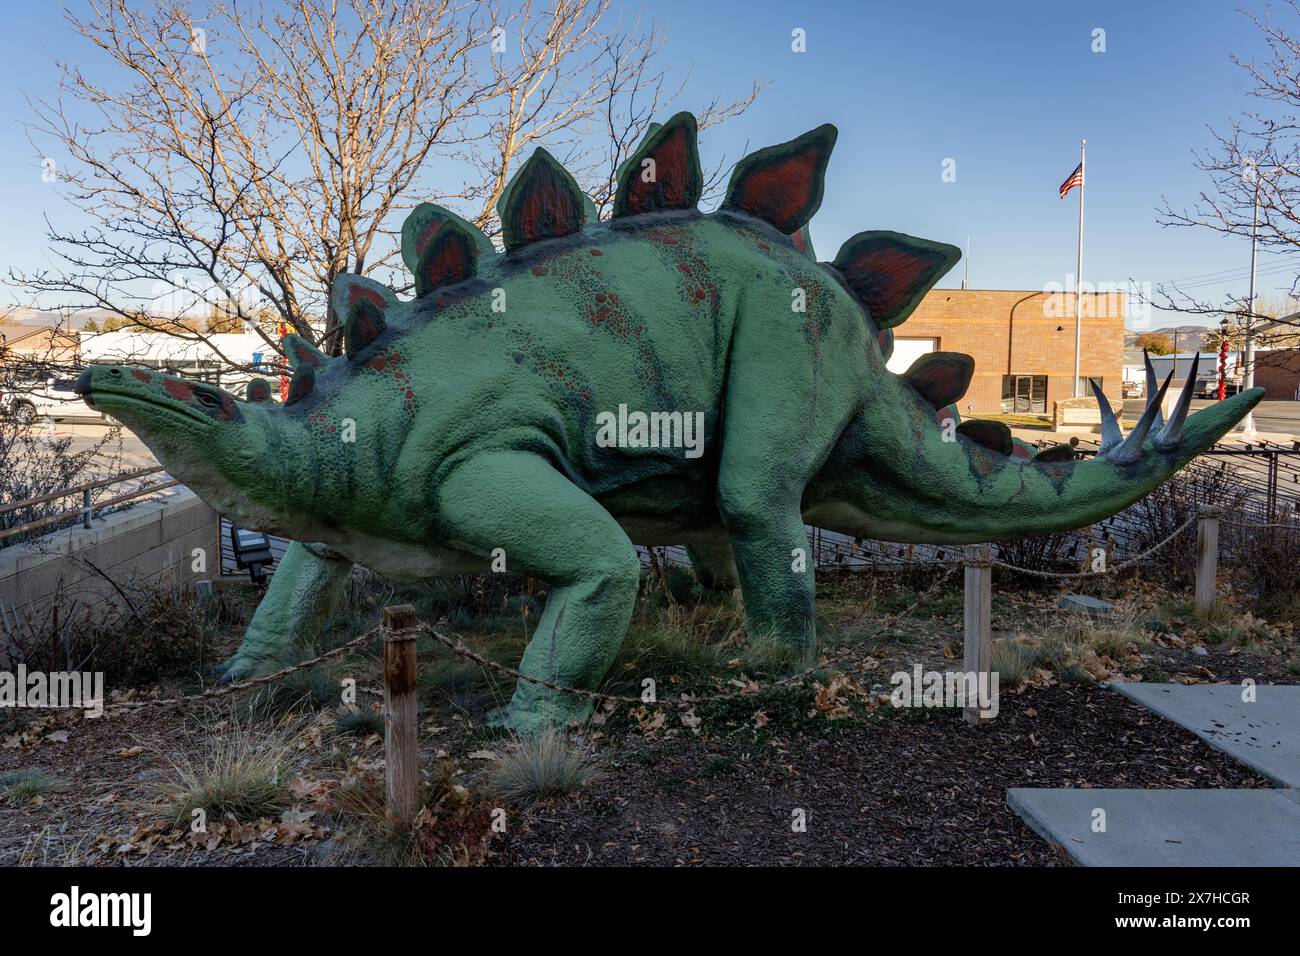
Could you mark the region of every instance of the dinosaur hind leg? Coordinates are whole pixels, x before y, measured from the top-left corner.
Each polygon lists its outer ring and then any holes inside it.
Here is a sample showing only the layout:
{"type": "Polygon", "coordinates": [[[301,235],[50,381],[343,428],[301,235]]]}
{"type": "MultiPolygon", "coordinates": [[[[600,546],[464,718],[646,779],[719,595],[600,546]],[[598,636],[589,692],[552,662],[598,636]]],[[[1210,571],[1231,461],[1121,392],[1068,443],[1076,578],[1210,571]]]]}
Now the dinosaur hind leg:
{"type": "MultiPolygon", "coordinates": [[[[640,561],[629,539],[611,515],[598,503],[534,453],[503,451],[478,455],[457,466],[438,490],[437,511],[447,539],[473,553],[488,554],[498,547],[504,549],[509,571],[542,577],[550,586],[546,606],[522,658],[520,673],[563,686],[594,690],[607,672],[625,636],[639,585],[640,561]]],[[[510,703],[507,724],[519,732],[532,732],[590,716],[592,700],[520,680],[510,703]]]]}
{"type": "Polygon", "coordinates": [[[321,545],[292,542],[276,570],[247,630],[239,650],[221,668],[222,683],[246,678],[291,663],[295,653],[319,638],[354,563],[321,545]]]}
{"type": "Polygon", "coordinates": [[[730,542],[724,541],[714,544],[695,544],[686,546],[686,551],[695,574],[702,587],[716,591],[729,591],[735,588],[737,583],[737,570],[730,542]]]}

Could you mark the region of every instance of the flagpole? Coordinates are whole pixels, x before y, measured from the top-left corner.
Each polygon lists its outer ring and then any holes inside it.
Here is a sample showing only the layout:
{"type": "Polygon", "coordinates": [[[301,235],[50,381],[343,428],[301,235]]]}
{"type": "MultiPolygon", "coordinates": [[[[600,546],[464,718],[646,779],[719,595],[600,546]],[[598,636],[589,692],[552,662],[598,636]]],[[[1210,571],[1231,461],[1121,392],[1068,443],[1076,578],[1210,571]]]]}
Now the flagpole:
{"type": "Polygon", "coordinates": [[[1082,313],[1082,278],[1084,219],[1084,190],[1086,186],[1085,153],[1086,140],[1081,139],[1081,152],[1079,198],[1079,214],[1076,281],[1076,327],[1073,396],[1078,397],[1084,394],[1081,384],[1080,372],[1082,313]]]}

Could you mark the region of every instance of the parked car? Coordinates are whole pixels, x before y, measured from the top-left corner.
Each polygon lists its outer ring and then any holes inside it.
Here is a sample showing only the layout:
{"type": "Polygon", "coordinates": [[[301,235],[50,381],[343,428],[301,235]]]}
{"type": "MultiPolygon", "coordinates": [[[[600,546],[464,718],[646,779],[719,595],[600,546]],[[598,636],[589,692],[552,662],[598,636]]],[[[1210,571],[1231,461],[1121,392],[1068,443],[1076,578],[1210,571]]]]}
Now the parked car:
{"type": "MultiPolygon", "coordinates": [[[[1204,379],[1199,382],[1196,392],[1197,397],[1210,399],[1217,398],[1218,392],[1218,383],[1216,379],[1204,379]]],[[[1225,397],[1230,397],[1240,391],[1241,387],[1240,383],[1230,380],[1225,383],[1225,397]]]]}
{"type": "Polygon", "coordinates": [[[56,420],[75,420],[105,422],[112,421],[101,411],[90,407],[73,390],[75,378],[51,378],[42,381],[24,382],[16,388],[0,393],[0,412],[24,425],[32,424],[41,419],[56,420]]]}

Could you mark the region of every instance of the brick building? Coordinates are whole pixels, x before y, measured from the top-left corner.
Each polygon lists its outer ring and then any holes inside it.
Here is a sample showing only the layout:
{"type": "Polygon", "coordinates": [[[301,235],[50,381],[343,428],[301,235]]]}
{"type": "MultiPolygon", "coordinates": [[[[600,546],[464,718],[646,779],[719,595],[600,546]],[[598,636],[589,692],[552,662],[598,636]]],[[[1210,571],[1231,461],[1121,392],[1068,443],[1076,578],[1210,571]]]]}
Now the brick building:
{"type": "Polygon", "coordinates": [[[1300,400],[1300,348],[1287,348],[1256,351],[1255,356],[1255,385],[1265,389],[1265,399],[1300,400]]]}
{"type": "MultiPolygon", "coordinates": [[[[897,372],[904,371],[919,355],[933,350],[968,353],[975,361],[974,378],[958,409],[963,415],[1008,412],[1052,415],[1054,402],[1074,395],[1075,302],[1074,293],[991,290],[933,289],[904,323],[895,329],[895,350],[888,367],[897,372]]],[[[1082,377],[1099,379],[1103,391],[1113,400],[1121,397],[1126,299],[1124,292],[1085,293],[1080,367],[1082,377]]]]}

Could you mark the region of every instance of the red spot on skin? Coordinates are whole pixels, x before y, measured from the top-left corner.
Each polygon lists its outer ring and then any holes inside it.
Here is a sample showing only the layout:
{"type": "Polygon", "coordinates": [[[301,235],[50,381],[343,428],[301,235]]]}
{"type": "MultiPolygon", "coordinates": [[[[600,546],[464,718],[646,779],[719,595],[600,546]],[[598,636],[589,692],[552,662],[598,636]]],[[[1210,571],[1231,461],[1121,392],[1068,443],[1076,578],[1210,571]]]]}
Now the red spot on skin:
{"type": "Polygon", "coordinates": [[[405,391],[405,396],[408,400],[414,398],[413,391],[409,389],[405,391]]]}
{"type": "Polygon", "coordinates": [[[766,243],[761,241],[757,243],[758,248],[765,252],[770,251],[770,246],[766,243]]]}
{"type": "Polygon", "coordinates": [[[793,232],[790,237],[796,249],[802,253],[807,254],[807,248],[804,239],[803,229],[793,232]]]}
{"type": "Polygon", "coordinates": [[[702,289],[696,289],[693,294],[694,301],[702,301],[706,296],[706,292],[702,289]]]}
{"type": "Polygon", "coordinates": [[[547,269],[543,266],[538,266],[532,267],[531,271],[533,275],[538,276],[545,276],[547,273],[547,269]]]}
{"type": "Polygon", "coordinates": [[[678,269],[685,273],[689,273],[692,271],[691,264],[684,262],[678,264],[678,269]]]}
{"type": "Polygon", "coordinates": [[[371,367],[378,371],[383,371],[387,364],[385,358],[381,357],[377,357],[369,363],[371,367]]]}
{"type": "Polygon", "coordinates": [[[590,255],[599,257],[604,255],[601,250],[592,248],[590,251],[590,255]]]}
{"type": "Polygon", "coordinates": [[[596,302],[601,303],[605,302],[607,297],[604,292],[597,292],[594,297],[596,302]]]}
{"type": "Polygon", "coordinates": [[[402,355],[399,353],[394,353],[390,355],[390,360],[394,363],[399,363],[402,359],[402,355]]]}
{"type": "Polygon", "coordinates": [[[132,370],[132,375],[141,382],[148,383],[152,381],[152,376],[148,373],[136,370],[132,370]]]}
{"type": "Polygon", "coordinates": [[[164,387],[168,394],[179,400],[186,401],[191,400],[194,390],[193,385],[172,379],[164,379],[164,387]]]}

